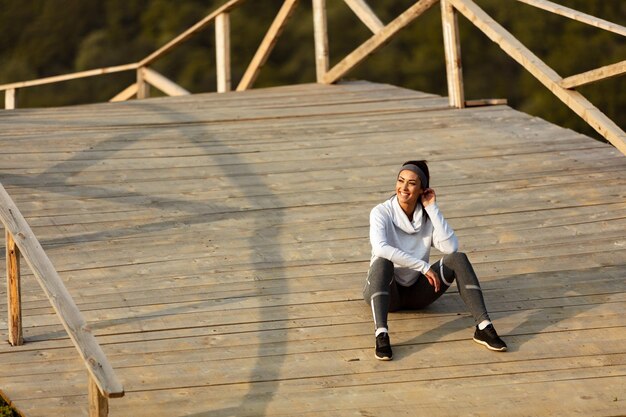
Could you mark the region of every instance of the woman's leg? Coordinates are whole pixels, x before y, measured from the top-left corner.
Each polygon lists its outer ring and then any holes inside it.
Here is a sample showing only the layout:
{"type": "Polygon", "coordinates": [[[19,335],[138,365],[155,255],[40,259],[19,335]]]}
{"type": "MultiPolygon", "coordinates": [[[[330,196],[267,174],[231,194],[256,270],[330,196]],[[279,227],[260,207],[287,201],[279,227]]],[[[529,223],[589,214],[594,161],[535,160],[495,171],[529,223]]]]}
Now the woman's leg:
{"type": "Polygon", "coordinates": [[[476,275],[470,262],[465,254],[461,252],[457,252],[443,257],[442,259],[433,266],[438,273],[442,281],[443,286],[449,287],[454,279],[456,279],[459,292],[462,299],[476,322],[476,328],[473,339],[474,341],[487,347],[488,349],[496,351],[507,351],[507,345],[498,335],[490,320],[484,301],[481,288],[476,275]]]}
{"type": "Polygon", "coordinates": [[[486,321],[490,321],[489,316],[484,301],[481,288],[478,279],[470,262],[465,253],[457,252],[445,256],[433,266],[445,286],[449,287],[456,278],[460,296],[473,317],[477,325],[486,321]]]}
{"type": "Polygon", "coordinates": [[[388,331],[387,320],[389,311],[394,311],[398,309],[397,300],[398,300],[397,285],[394,279],[394,267],[392,262],[383,258],[377,258],[370,267],[366,283],[363,292],[364,300],[371,307],[377,334],[381,331],[388,331]]]}
{"type": "Polygon", "coordinates": [[[388,312],[397,309],[396,303],[398,299],[397,290],[397,285],[394,279],[394,268],[393,263],[385,259],[379,258],[374,261],[370,267],[368,274],[367,281],[363,291],[365,301],[370,305],[374,319],[375,329],[375,357],[380,360],[391,360],[393,355],[389,338],[387,320],[388,312]]]}

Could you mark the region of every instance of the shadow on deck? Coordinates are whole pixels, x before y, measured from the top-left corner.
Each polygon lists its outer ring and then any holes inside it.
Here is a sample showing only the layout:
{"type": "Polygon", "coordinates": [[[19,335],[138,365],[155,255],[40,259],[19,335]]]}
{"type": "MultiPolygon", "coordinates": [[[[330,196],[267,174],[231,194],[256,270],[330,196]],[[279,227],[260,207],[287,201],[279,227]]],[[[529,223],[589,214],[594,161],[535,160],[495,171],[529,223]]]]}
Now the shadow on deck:
{"type": "MultiPolygon", "coordinates": [[[[617,415],[626,413],[626,279],[626,158],[612,147],[503,106],[451,110],[445,98],[386,85],[359,82],[337,85],[306,85],[119,103],[0,113],[1,181],[29,222],[94,331],[126,389],[126,397],[111,401],[110,416],[224,416],[295,415],[335,416],[496,415],[617,415]],[[489,310],[510,347],[508,354],[494,354],[471,342],[473,322],[453,290],[428,310],[390,315],[395,360],[386,364],[374,360],[371,313],[360,294],[369,259],[368,210],[392,193],[397,166],[412,157],[429,159],[439,204],[480,276],[489,310]]],[[[23,284],[25,346],[0,346],[0,388],[26,416],[86,416],[85,370],[35,280],[26,274],[23,284]]],[[[0,334],[6,339],[6,307],[0,305],[0,334]]]]}

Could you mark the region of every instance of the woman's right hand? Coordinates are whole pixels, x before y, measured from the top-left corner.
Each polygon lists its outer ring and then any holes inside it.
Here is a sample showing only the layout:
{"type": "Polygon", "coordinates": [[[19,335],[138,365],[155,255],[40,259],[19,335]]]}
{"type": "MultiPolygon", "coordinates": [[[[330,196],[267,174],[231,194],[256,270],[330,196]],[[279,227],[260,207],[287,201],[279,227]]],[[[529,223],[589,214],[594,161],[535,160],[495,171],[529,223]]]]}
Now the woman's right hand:
{"type": "Polygon", "coordinates": [[[436,202],[436,194],[434,189],[430,188],[426,188],[423,192],[421,196],[421,201],[423,206],[426,207],[436,202]]]}
{"type": "Polygon", "coordinates": [[[439,279],[438,274],[430,268],[425,274],[424,274],[428,280],[431,286],[433,286],[435,290],[435,292],[439,292],[441,283],[439,279]]]}

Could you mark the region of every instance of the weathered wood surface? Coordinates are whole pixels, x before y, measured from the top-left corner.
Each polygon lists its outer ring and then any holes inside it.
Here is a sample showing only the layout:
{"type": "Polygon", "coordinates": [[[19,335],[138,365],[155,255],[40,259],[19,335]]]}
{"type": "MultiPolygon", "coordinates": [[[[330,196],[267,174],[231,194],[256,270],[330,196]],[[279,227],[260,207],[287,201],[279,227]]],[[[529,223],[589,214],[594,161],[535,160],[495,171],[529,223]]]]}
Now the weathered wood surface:
{"type": "Polygon", "coordinates": [[[579,87],[591,83],[620,75],[626,73],[626,60],[589,71],[565,78],[561,83],[562,87],[569,89],[579,87]]]}
{"type": "MultiPolygon", "coordinates": [[[[12,237],[7,239],[9,257],[7,261],[9,302],[11,327],[9,325],[9,342],[14,345],[16,340],[15,328],[18,324],[16,314],[19,309],[15,303],[19,302],[20,296],[21,277],[19,277],[19,264],[17,258],[18,253],[22,254],[24,260],[36,278],[48,301],[56,314],[55,316],[62,324],[66,334],[72,342],[76,349],[76,354],[83,360],[83,364],[105,397],[122,397],[124,393],[123,387],[115,375],[111,366],[88,326],[86,321],[68,292],[62,280],[30,227],[4,188],[0,184],[0,219],[6,230],[12,237]],[[15,250],[14,246],[19,247],[19,253],[15,250]]],[[[23,331],[16,338],[23,342],[23,331]]]]}
{"type": "Polygon", "coordinates": [[[6,258],[6,272],[7,282],[6,286],[8,317],[8,342],[15,347],[23,344],[21,303],[21,298],[20,261],[20,253],[12,234],[7,230],[5,234],[6,258]]]}
{"type": "Polygon", "coordinates": [[[509,32],[486,13],[473,0],[448,0],[453,6],[488,37],[528,71],[557,97],[605,138],[626,155],[626,133],[614,122],[610,119],[581,94],[575,91],[561,87],[562,77],[527,48],[509,32]]]}
{"type": "Polygon", "coordinates": [[[217,91],[221,93],[231,90],[231,61],[230,32],[230,14],[226,12],[217,15],[215,22],[215,33],[216,57],[217,91]]]}
{"type": "MultiPolygon", "coordinates": [[[[110,416],[280,416],[417,415],[497,415],[622,415],[626,413],[626,279],[626,158],[610,146],[503,106],[451,110],[445,98],[380,84],[354,83],[329,86],[307,85],[105,104],[0,113],[0,179],[42,243],[126,388],[126,397],[109,401],[110,416]],[[369,258],[368,211],[392,193],[397,165],[414,156],[429,159],[440,205],[479,273],[489,308],[511,351],[501,355],[472,343],[472,321],[454,290],[426,311],[391,314],[395,361],[384,363],[374,360],[371,312],[360,296],[369,258]]],[[[0,345],[0,389],[28,416],[88,416],[86,374],[79,357],[27,267],[22,268],[24,346],[0,345]]],[[[7,339],[6,307],[0,303],[0,337],[7,339]]]]}

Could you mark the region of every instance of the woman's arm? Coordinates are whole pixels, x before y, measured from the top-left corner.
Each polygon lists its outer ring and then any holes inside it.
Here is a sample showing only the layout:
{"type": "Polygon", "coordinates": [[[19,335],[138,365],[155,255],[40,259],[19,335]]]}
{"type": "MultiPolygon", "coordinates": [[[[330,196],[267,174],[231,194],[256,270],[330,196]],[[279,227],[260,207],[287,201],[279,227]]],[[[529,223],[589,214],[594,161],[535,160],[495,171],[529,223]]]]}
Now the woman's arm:
{"type": "Polygon", "coordinates": [[[436,203],[436,197],[434,189],[429,188],[424,191],[422,198],[422,203],[433,225],[433,238],[432,245],[437,249],[443,253],[455,253],[458,249],[458,240],[453,230],[445,220],[436,203]]]}

